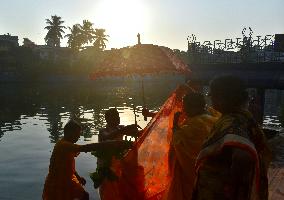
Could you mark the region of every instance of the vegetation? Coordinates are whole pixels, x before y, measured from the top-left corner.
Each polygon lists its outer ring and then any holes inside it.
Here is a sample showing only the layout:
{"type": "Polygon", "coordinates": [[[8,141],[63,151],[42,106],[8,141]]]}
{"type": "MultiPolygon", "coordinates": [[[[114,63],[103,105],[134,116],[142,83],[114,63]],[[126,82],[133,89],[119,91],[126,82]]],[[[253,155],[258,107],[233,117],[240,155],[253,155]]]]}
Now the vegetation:
{"type": "Polygon", "coordinates": [[[104,50],[106,47],[105,41],[109,41],[107,40],[107,36],[108,38],[109,36],[105,34],[105,29],[95,29],[95,33],[93,34],[95,34],[94,38],[95,38],[94,46],[99,49],[104,50]]]}
{"type": "Polygon", "coordinates": [[[106,29],[95,29],[94,31],[93,25],[94,24],[87,20],[83,20],[83,21],[82,25],[78,24],[73,25],[72,29],[69,27],[70,32],[71,33],[64,36],[68,38],[68,47],[72,48],[73,50],[78,51],[83,48],[84,45],[87,45],[93,42],[93,46],[98,50],[104,50],[106,47],[106,43],[108,35],[105,34],[106,29]]]}
{"type": "Polygon", "coordinates": [[[80,25],[78,24],[74,24],[72,28],[68,27],[71,33],[66,35],[65,37],[69,38],[68,39],[68,43],[67,41],[68,47],[69,47],[77,51],[79,51],[83,43],[83,38],[81,32],[80,25]]]}
{"type": "Polygon", "coordinates": [[[86,20],[83,20],[83,22],[82,26],[80,26],[82,36],[83,40],[83,44],[87,44],[92,43],[92,42],[94,39],[94,32],[95,34],[94,30],[93,25],[90,21],[86,20]]]}
{"type": "Polygon", "coordinates": [[[65,22],[60,19],[62,18],[56,15],[55,15],[50,17],[52,18],[50,19],[46,19],[47,26],[44,28],[48,30],[47,34],[45,37],[46,44],[50,46],[56,47],[60,47],[60,39],[64,38],[62,34],[65,33],[63,29],[66,29],[66,27],[62,25],[65,22]]]}

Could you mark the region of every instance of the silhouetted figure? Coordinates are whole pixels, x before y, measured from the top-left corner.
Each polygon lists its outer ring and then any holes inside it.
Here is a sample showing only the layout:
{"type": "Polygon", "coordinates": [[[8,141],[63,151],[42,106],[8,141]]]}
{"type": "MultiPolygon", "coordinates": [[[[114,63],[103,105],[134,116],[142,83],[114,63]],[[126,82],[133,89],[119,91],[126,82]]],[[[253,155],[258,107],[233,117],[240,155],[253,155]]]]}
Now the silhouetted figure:
{"type": "Polygon", "coordinates": [[[248,109],[253,115],[256,121],[260,124],[264,123],[263,122],[263,119],[261,105],[259,99],[255,96],[251,98],[248,105],[248,109]]]}
{"type": "Polygon", "coordinates": [[[205,199],[216,200],[248,200],[253,199],[268,200],[268,187],[267,172],[269,164],[271,160],[271,152],[267,145],[266,139],[261,129],[251,114],[247,109],[248,95],[245,85],[239,78],[232,76],[223,76],[213,80],[210,85],[210,92],[213,108],[223,114],[213,127],[209,138],[204,144],[196,161],[197,179],[193,193],[193,200],[201,200],[205,199]]]}
{"type": "Polygon", "coordinates": [[[125,135],[132,136],[136,137],[139,133],[138,130],[137,125],[134,124],[126,126],[122,125],[120,125],[120,119],[119,114],[116,108],[112,108],[108,110],[107,110],[105,114],[105,119],[107,123],[105,128],[101,129],[99,132],[99,137],[98,135],[99,141],[99,142],[113,140],[123,140],[123,136],[125,135]]]}
{"type": "Polygon", "coordinates": [[[138,41],[138,45],[141,45],[140,34],[139,32],[137,35],[138,41]]]}
{"type": "MultiPolygon", "coordinates": [[[[128,125],[129,126],[120,125],[120,119],[119,114],[116,108],[112,108],[108,110],[107,110],[105,114],[105,119],[107,123],[105,128],[101,129],[99,132],[98,138],[99,142],[112,141],[123,141],[124,137],[127,136],[137,137],[139,136],[139,132],[136,124],[128,125]]],[[[116,178],[116,174],[112,171],[111,167],[113,162],[113,158],[118,157],[109,153],[108,156],[102,157],[98,157],[97,162],[97,170],[96,168],[97,177],[95,181],[94,182],[94,187],[96,188],[100,186],[100,190],[99,190],[101,198],[103,199],[102,188],[104,188],[105,187],[104,182],[105,179],[111,180],[116,178]]],[[[111,149],[108,151],[112,151],[111,149]]]]}
{"type": "Polygon", "coordinates": [[[80,136],[81,132],[81,126],[75,121],[71,120],[64,126],[64,137],[58,141],[55,145],[50,159],[49,172],[46,178],[44,189],[42,196],[43,200],[71,200],[69,199],[88,200],[90,195],[84,190],[83,185],[85,185],[86,181],[84,178],[79,176],[75,169],[75,157],[79,155],[80,152],[87,152],[101,150],[99,151],[104,151],[104,149],[112,148],[117,149],[124,148],[128,148],[129,144],[124,143],[121,141],[115,141],[100,143],[96,143],[83,145],[79,145],[75,144],[78,140],[80,136]]]}
{"type": "Polygon", "coordinates": [[[171,174],[171,181],[167,190],[162,200],[191,200],[195,177],[196,177],[195,170],[195,161],[202,147],[202,145],[210,133],[211,129],[218,118],[218,116],[214,116],[206,111],[206,105],[204,96],[200,93],[195,92],[191,92],[183,97],[183,109],[186,114],[186,118],[184,122],[180,125],[178,125],[179,119],[181,113],[177,112],[174,117],[173,126],[173,136],[169,153],[169,166],[171,174]]]}

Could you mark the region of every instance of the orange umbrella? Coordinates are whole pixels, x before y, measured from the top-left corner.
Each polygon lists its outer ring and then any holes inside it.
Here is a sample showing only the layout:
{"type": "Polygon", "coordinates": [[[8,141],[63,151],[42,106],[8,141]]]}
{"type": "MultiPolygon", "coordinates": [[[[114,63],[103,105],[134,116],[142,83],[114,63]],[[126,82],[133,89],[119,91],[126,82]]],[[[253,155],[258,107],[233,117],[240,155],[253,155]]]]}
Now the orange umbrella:
{"type": "Polygon", "coordinates": [[[176,56],[172,50],[166,47],[148,44],[139,45],[117,49],[111,50],[111,53],[101,62],[99,66],[90,76],[91,79],[94,80],[98,78],[109,76],[115,76],[144,75],[150,74],[169,73],[173,73],[189,75],[191,72],[189,68],[180,58],[176,56]]]}
{"type": "Polygon", "coordinates": [[[94,70],[94,72],[90,74],[90,79],[95,80],[99,78],[116,76],[123,76],[138,75],[142,76],[142,89],[143,107],[145,107],[144,87],[143,78],[144,75],[156,74],[167,73],[182,74],[187,75],[191,74],[191,70],[189,69],[188,65],[183,62],[171,49],[166,47],[149,44],[139,44],[134,46],[111,50],[107,57],[100,63],[98,68],[94,70]]]}

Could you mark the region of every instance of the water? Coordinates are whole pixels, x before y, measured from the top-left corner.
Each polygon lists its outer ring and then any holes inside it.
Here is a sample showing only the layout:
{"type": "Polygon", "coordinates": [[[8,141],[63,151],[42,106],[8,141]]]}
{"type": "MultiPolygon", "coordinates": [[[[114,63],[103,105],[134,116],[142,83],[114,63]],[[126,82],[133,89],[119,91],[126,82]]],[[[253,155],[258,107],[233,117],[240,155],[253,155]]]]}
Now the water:
{"type": "MultiPolygon", "coordinates": [[[[133,107],[135,106],[137,110],[137,119],[138,123],[141,127],[145,127],[148,121],[144,122],[141,112],[143,104],[140,77],[133,78],[101,80],[90,83],[74,84],[51,84],[0,85],[0,97],[1,101],[0,108],[0,200],[37,200],[41,198],[44,181],[48,171],[49,161],[54,144],[63,134],[62,128],[71,116],[77,115],[83,118],[84,128],[83,134],[78,143],[83,144],[97,141],[97,130],[105,125],[104,116],[105,110],[111,107],[117,107],[120,113],[121,119],[121,124],[125,125],[134,123],[134,118],[133,107]]],[[[146,78],[144,80],[146,106],[156,112],[176,86],[184,81],[183,77],[173,76],[166,77],[146,78]]],[[[87,180],[86,189],[90,194],[91,199],[98,199],[97,191],[93,189],[92,182],[89,177],[89,173],[95,170],[96,166],[96,158],[89,153],[81,153],[76,159],[76,166],[77,172],[87,180]]],[[[279,113],[275,110],[273,106],[279,106],[282,99],[276,98],[271,98],[267,105],[265,123],[268,125],[272,124],[276,128],[280,128],[280,123],[277,116],[279,113]]],[[[281,135],[274,142],[277,146],[277,151],[284,152],[284,140],[281,135]]],[[[279,154],[277,158],[279,164],[284,161],[283,155],[279,154]]],[[[281,91],[274,91],[278,94],[281,91]]],[[[272,94],[267,97],[273,97],[272,94]]]]}

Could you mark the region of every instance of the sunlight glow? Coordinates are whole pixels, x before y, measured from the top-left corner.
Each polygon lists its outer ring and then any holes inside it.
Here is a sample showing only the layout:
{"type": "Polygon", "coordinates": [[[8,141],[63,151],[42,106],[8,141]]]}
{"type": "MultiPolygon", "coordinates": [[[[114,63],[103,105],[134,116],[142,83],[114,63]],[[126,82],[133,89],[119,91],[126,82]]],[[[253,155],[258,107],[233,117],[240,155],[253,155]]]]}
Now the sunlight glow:
{"type": "Polygon", "coordinates": [[[103,0],[97,7],[95,13],[96,18],[94,23],[97,24],[102,28],[106,29],[106,33],[110,36],[109,41],[116,46],[120,46],[120,47],[128,45],[132,45],[136,44],[137,38],[137,34],[138,32],[143,34],[147,27],[147,17],[148,17],[146,8],[142,1],[143,0],[103,0]]]}

